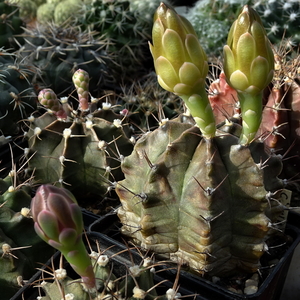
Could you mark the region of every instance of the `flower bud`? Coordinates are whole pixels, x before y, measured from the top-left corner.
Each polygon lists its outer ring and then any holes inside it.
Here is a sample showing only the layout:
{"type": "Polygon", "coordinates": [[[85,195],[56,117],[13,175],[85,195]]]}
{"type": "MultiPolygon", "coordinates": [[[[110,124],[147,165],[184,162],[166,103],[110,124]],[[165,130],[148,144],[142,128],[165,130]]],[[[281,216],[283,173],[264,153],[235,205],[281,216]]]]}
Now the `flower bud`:
{"type": "Polygon", "coordinates": [[[261,93],[266,86],[270,83],[273,77],[274,67],[274,55],[272,51],[271,46],[259,16],[256,11],[247,5],[245,5],[241,13],[233,24],[228,35],[227,44],[224,48],[224,70],[229,84],[240,93],[240,91],[255,95],[261,93]]]}
{"type": "Polygon", "coordinates": [[[32,215],[36,232],[40,237],[50,245],[62,252],[62,253],[73,268],[81,277],[88,288],[93,288],[95,285],[95,278],[91,261],[82,240],[83,222],[81,210],[74,196],[68,190],[50,185],[43,185],[38,188],[35,196],[32,200],[31,207],[32,215]]]}
{"type": "Polygon", "coordinates": [[[159,84],[165,89],[174,93],[184,99],[186,105],[190,111],[201,130],[204,136],[210,137],[215,134],[215,123],[211,108],[205,90],[205,81],[208,71],[207,57],[200,44],[197,36],[192,26],[187,19],[179,15],[172,9],[163,3],[161,3],[154,16],[154,21],[152,35],[153,45],[149,44],[152,55],[154,60],[154,64],[158,79],[159,84]]]}
{"type": "Polygon", "coordinates": [[[52,89],[44,89],[39,92],[38,97],[39,102],[45,107],[53,112],[58,118],[63,119],[67,119],[67,114],[64,109],[62,105],[59,101],[56,95],[52,89]]]}
{"type": "Polygon", "coordinates": [[[233,24],[228,35],[227,44],[224,48],[224,70],[228,84],[235,89],[238,93],[242,116],[243,124],[242,133],[240,139],[240,143],[244,145],[248,144],[253,140],[260,125],[262,114],[262,95],[263,91],[272,80],[274,71],[274,55],[272,51],[271,46],[259,16],[251,7],[245,5],[237,20],[233,24]]]}

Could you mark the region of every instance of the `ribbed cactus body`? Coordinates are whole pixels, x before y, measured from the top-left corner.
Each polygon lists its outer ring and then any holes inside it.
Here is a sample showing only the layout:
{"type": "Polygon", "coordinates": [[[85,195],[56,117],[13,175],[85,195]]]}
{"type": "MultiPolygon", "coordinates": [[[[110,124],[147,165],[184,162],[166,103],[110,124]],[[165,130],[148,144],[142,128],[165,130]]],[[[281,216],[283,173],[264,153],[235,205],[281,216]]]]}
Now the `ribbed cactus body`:
{"type": "Polygon", "coordinates": [[[33,78],[34,71],[24,64],[19,64],[15,63],[15,56],[12,54],[4,50],[0,51],[0,129],[2,134],[7,135],[14,135],[19,133],[22,122],[20,122],[28,117],[37,107],[37,101],[34,88],[31,82],[33,78]]]}
{"type": "Polygon", "coordinates": [[[90,91],[95,93],[99,91],[99,87],[103,87],[111,83],[112,78],[111,74],[108,74],[106,65],[111,59],[105,50],[107,42],[102,38],[96,38],[94,33],[88,32],[80,32],[78,28],[72,27],[59,27],[53,24],[45,29],[43,26],[32,29],[26,29],[26,37],[24,45],[17,51],[21,58],[26,58],[34,66],[39,70],[36,80],[36,83],[39,88],[50,87],[59,95],[72,92],[72,76],[76,70],[80,68],[86,70],[90,76],[90,91]]]}
{"type": "Polygon", "coordinates": [[[255,271],[259,266],[259,259],[266,250],[266,241],[272,224],[277,218],[283,208],[274,201],[278,189],[282,188],[282,184],[276,177],[281,170],[281,162],[274,157],[270,157],[264,152],[263,145],[254,143],[247,147],[238,144],[238,138],[230,133],[237,128],[236,124],[224,127],[215,138],[205,139],[192,121],[181,116],[181,120],[167,122],[156,130],[143,136],[136,144],[133,153],[121,164],[126,179],[118,183],[117,189],[122,205],[118,212],[122,225],[122,233],[129,236],[144,248],[169,256],[175,260],[182,260],[197,272],[222,275],[241,270],[249,272],[255,271]],[[267,166],[259,164],[268,160],[267,166]]]}
{"type": "MultiPolygon", "coordinates": [[[[3,47],[7,49],[11,48],[11,47],[16,45],[16,43],[14,39],[15,37],[13,36],[23,32],[23,30],[22,26],[24,26],[23,22],[19,16],[19,12],[17,6],[14,4],[12,4],[7,1],[1,0],[0,3],[0,13],[1,11],[0,20],[0,34],[1,32],[0,41],[0,48],[3,47]]],[[[16,39],[20,41],[19,37],[16,39]]]]}
{"type": "Polygon", "coordinates": [[[36,268],[40,267],[39,263],[44,263],[54,253],[53,249],[38,237],[34,230],[33,221],[29,214],[29,210],[31,199],[31,189],[28,185],[13,186],[12,183],[19,180],[11,174],[0,180],[0,271],[1,298],[6,299],[10,299],[20,288],[18,280],[28,280],[36,272],[36,268]]]}
{"type": "Polygon", "coordinates": [[[44,183],[49,183],[58,184],[66,187],[73,191],[75,195],[82,195],[91,193],[104,195],[107,191],[109,184],[106,179],[116,180],[122,175],[119,167],[121,159],[119,149],[122,155],[128,155],[132,149],[132,144],[126,136],[127,128],[120,126],[117,120],[121,121],[121,116],[115,114],[109,110],[99,110],[88,116],[80,118],[80,116],[69,121],[63,121],[48,112],[32,121],[27,136],[30,150],[26,153],[28,158],[33,154],[29,161],[29,168],[33,173],[34,178],[39,184],[44,183]],[[114,178],[110,177],[112,173],[114,178]]]}

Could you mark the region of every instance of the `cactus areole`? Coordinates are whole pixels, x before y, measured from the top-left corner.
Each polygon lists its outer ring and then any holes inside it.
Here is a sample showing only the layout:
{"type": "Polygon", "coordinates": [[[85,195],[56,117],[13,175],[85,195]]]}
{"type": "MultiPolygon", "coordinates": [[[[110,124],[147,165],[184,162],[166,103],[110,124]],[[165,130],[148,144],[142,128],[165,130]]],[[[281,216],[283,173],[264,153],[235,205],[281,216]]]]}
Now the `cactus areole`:
{"type": "MultiPolygon", "coordinates": [[[[119,182],[116,189],[122,204],[118,211],[118,215],[123,225],[121,229],[122,233],[132,238],[133,242],[146,249],[163,255],[174,260],[187,264],[194,271],[211,275],[224,276],[242,271],[252,273],[260,267],[260,257],[268,250],[267,241],[270,236],[276,233],[275,224],[284,208],[278,199],[283,186],[282,181],[278,179],[282,166],[279,158],[268,154],[263,143],[239,137],[245,133],[239,124],[228,122],[218,126],[214,133],[206,131],[208,124],[212,124],[210,110],[201,115],[203,122],[194,117],[194,112],[199,116],[197,108],[187,105],[193,117],[181,116],[174,120],[168,121],[152,132],[146,134],[138,140],[131,155],[125,158],[122,164],[125,179],[119,182]]],[[[185,37],[187,27],[186,20],[177,17],[172,9],[161,3],[154,18],[153,40],[154,44],[151,48],[159,78],[164,77],[164,83],[168,82],[174,86],[188,85],[179,94],[186,102],[186,96],[197,98],[200,110],[208,105],[203,91],[196,91],[196,87],[187,87],[196,80],[185,81],[182,67],[175,68],[175,52],[165,52],[167,37],[171,31],[179,42],[178,36],[185,37]],[[163,60],[169,69],[158,66],[163,60]],[[197,93],[196,97],[190,95],[197,93]]],[[[187,50],[190,54],[192,49],[201,52],[199,46],[190,47],[186,44],[187,50]]],[[[188,29],[187,37],[193,34],[192,30],[188,29]]],[[[192,56],[184,55],[188,61],[192,56]]]]}

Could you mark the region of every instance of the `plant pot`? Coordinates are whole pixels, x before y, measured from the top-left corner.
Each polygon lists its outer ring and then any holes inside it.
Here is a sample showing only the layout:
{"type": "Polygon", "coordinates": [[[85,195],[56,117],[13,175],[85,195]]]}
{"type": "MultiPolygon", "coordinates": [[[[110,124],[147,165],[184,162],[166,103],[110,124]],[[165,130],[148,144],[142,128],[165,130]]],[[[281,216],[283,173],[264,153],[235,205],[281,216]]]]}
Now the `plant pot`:
{"type": "MultiPolygon", "coordinates": [[[[210,300],[214,299],[223,300],[242,299],[265,300],[279,300],[280,296],[295,248],[296,248],[300,241],[300,215],[292,211],[289,211],[285,233],[293,239],[287,250],[275,266],[269,267],[269,271],[265,273],[265,268],[261,269],[261,272],[265,277],[263,281],[261,282],[257,292],[250,295],[238,294],[231,291],[221,285],[185,271],[181,271],[180,279],[179,283],[181,288],[185,288],[188,292],[188,294],[200,294],[195,298],[210,300]]],[[[123,239],[126,239],[119,234],[120,223],[116,214],[112,213],[100,218],[90,225],[89,232],[100,232],[108,237],[115,239],[114,243],[121,243],[123,239]]],[[[176,271],[169,270],[166,274],[166,276],[171,282],[175,280],[176,275],[176,271]]]]}

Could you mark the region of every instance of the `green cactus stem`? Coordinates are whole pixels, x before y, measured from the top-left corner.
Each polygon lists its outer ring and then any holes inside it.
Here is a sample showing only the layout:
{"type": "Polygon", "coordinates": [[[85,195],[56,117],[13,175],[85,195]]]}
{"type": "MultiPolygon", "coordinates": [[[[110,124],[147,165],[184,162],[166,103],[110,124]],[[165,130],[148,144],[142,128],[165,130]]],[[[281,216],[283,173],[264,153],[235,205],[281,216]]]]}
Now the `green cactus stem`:
{"type": "Polygon", "coordinates": [[[29,146],[25,154],[28,159],[28,172],[34,176],[34,180],[40,184],[50,183],[70,189],[78,199],[90,195],[99,195],[104,196],[110,188],[113,182],[123,177],[120,167],[120,161],[132,151],[133,145],[130,139],[130,130],[128,125],[123,124],[124,116],[115,114],[109,107],[98,108],[97,99],[89,99],[88,87],[89,79],[88,73],[80,69],[74,73],[73,80],[78,93],[78,103],[73,103],[79,107],[76,111],[65,98],[59,100],[53,90],[46,89],[41,91],[38,98],[49,110],[41,116],[35,115],[28,119],[30,128],[26,135],[29,146]],[[83,85],[85,90],[82,90],[83,85]]]}
{"type": "Polygon", "coordinates": [[[241,270],[249,272],[253,272],[259,268],[259,258],[267,250],[266,241],[269,235],[271,226],[277,219],[278,215],[283,209],[276,200],[277,191],[283,187],[283,183],[276,177],[281,172],[281,161],[275,157],[268,157],[263,148],[263,144],[255,143],[249,148],[240,145],[237,137],[227,133],[237,130],[238,125],[228,125],[213,139],[202,138],[198,128],[194,126],[192,120],[182,116],[180,120],[169,121],[154,131],[144,136],[138,141],[132,154],[126,158],[121,166],[126,179],[118,183],[116,190],[123,206],[117,211],[122,223],[122,233],[132,238],[134,242],[149,250],[166,255],[174,260],[182,259],[198,272],[219,275],[223,275],[241,270]],[[259,166],[260,159],[268,160],[267,167],[259,166]],[[269,193],[276,195],[268,200],[269,193]]]}

